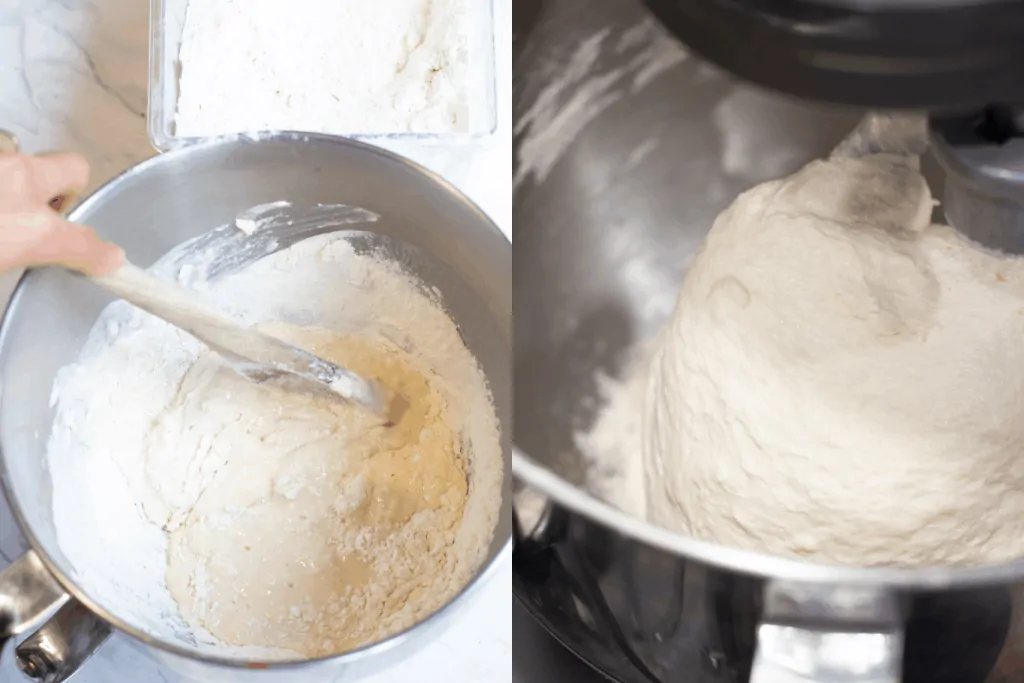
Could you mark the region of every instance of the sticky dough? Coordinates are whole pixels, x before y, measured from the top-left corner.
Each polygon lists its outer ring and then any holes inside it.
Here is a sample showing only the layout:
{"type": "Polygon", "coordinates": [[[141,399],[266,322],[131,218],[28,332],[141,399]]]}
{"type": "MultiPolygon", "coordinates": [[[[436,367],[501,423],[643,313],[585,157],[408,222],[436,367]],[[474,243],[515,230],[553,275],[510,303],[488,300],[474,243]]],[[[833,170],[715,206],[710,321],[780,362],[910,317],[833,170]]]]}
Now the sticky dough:
{"type": "Polygon", "coordinates": [[[716,221],[681,290],[674,316],[660,339],[650,370],[643,426],[648,515],[656,523],[707,540],[776,554],[846,564],[971,564],[1007,560],[1024,555],[1024,343],[1024,262],[987,252],[946,226],[929,224],[933,200],[913,158],[877,155],[859,159],[816,161],[787,179],[763,184],[741,195],[716,221]]]}

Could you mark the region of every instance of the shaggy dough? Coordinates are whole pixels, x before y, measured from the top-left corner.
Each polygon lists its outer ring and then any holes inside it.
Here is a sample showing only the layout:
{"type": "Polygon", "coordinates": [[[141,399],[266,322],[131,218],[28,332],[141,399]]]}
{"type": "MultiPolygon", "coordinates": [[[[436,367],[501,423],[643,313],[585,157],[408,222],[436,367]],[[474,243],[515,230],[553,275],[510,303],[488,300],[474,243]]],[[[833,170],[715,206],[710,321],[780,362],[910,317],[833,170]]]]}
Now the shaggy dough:
{"type": "Polygon", "coordinates": [[[457,436],[446,420],[444,397],[398,348],[357,336],[279,325],[268,331],[368,377],[375,377],[407,398],[411,405],[399,423],[389,429],[360,408],[318,397],[253,385],[206,351],[187,373],[170,405],[157,419],[147,440],[146,469],[150,494],[141,500],[147,515],[169,532],[168,588],[187,619],[229,644],[281,648],[326,656],[373,639],[379,625],[362,617],[366,609],[379,614],[394,596],[375,593],[357,613],[343,607],[353,595],[366,595],[368,581],[386,574],[392,582],[399,573],[402,584],[425,572],[430,553],[399,533],[417,513],[432,518],[437,530],[452,531],[461,517],[467,493],[466,472],[455,456],[457,436]],[[368,542],[379,548],[394,539],[387,555],[363,552],[368,542]]]}
{"type": "Polygon", "coordinates": [[[644,450],[649,517],[658,524],[709,540],[771,553],[848,564],[947,564],[1004,561],[1024,555],[1024,270],[1024,261],[981,250],[947,226],[930,225],[932,198],[913,157],[878,155],[814,162],[787,179],[763,184],[743,194],[717,219],[682,288],[673,319],[663,333],[650,372],[644,419],[644,450]]]}
{"type": "MultiPolygon", "coordinates": [[[[355,236],[328,234],[304,240],[213,281],[204,274],[216,242],[187,243],[154,266],[154,273],[198,283],[197,293],[244,322],[383,382],[411,403],[397,425],[387,428],[357,407],[329,399],[250,384],[185,333],[120,301],[105,308],[76,362],[62,368],[54,384],[55,419],[46,454],[54,483],[54,515],[60,545],[84,588],[104,606],[145,631],[205,653],[264,661],[332,655],[397,634],[435,612],[466,586],[486,558],[500,510],[504,472],[499,424],[485,374],[463,341],[438,292],[427,288],[406,266],[355,236]]],[[[223,247],[237,254],[234,239],[223,247]]]]}

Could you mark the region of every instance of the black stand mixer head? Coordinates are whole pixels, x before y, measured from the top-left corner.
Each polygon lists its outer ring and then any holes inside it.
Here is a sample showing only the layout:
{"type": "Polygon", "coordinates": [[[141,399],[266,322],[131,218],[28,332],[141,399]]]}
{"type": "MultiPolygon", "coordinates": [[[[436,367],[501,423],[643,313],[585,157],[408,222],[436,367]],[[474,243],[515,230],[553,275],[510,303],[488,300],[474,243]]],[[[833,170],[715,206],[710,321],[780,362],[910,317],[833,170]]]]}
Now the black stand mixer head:
{"type": "Polygon", "coordinates": [[[995,103],[1024,102],[1024,3],[1012,0],[644,0],[663,25],[703,58],[747,81],[802,98],[862,107],[970,111],[995,103]]]}
{"type": "Polygon", "coordinates": [[[704,58],[749,82],[805,99],[877,109],[924,109],[932,115],[933,150],[947,174],[943,205],[949,222],[982,245],[1013,253],[1024,253],[1024,106],[1024,2],[1012,0],[644,0],[663,25],[704,58]]]}

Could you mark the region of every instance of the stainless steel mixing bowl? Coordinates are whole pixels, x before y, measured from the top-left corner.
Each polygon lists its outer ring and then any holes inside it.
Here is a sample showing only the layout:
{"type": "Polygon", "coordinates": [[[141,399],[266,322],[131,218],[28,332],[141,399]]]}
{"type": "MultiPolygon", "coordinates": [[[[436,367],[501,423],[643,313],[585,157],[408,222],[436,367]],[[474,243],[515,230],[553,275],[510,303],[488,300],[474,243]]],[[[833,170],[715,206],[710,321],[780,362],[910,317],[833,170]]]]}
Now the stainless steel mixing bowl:
{"type": "MultiPolygon", "coordinates": [[[[857,123],[863,112],[826,109],[754,90],[686,55],[658,26],[638,0],[540,0],[535,24],[518,41],[514,64],[514,210],[515,418],[513,470],[517,479],[514,593],[546,628],[597,669],[621,683],[736,681],[971,681],[1020,675],[1024,661],[1018,584],[1024,573],[1023,564],[973,569],[927,568],[917,570],[830,567],[743,552],[678,536],[628,516],[592,497],[586,489],[587,462],[576,446],[574,433],[590,427],[600,406],[597,374],[622,377],[633,344],[653,336],[669,314],[688,263],[719,211],[750,185],[787,174],[830,150],[857,123]]],[[[936,192],[943,188],[943,177],[930,159],[925,170],[936,192]]]]}
{"type": "MultiPolygon", "coordinates": [[[[105,237],[125,247],[129,260],[146,267],[178,244],[233,222],[237,214],[256,205],[287,199],[298,216],[321,205],[346,204],[378,213],[378,221],[361,225],[313,226],[320,232],[349,227],[373,233],[360,239],[382,246],[441,295],[465,342],[487,375],[504,432],[511,431],[511,248],[508,240],[486,215],[443,180],[402,158],[367,145],[328,136],[282,133],[251,139],[231,139],[170,152],[137,165],[97,191],[73,211],[71,219],[93,226],[105,237]]],[[[157,639],[140,624],[110,609],[78,585],[75,569],[58,546],[52,511],[52,483],[44,455],[51,422],[50,389],[57,370],[75,359],[101,309],[111,300],[103,291],[60,269],[38,269],[25,274],[13,296],[0,329],[0,365],[3,389],[0,403],[0,481],[32,550],[0,577],[0,647],[8,635],[34,629],[49,610],[64,605],[58,615],[17,650],[22,668],[51,683],[62,680],[109,634],[111,626],[129,635],[149,652],[193,680],[224,682],[258,680],[355,680],[398,662],[423,645],[470,600],[511,547],[511,477],[508,471],[510,436],[505,436],[506,472],[501,513],[486,559],[469,585],[444,608],[404,633],[352,652],[318,660],[272,663],[200,654],[186,643],[157,639]]],[[[290,233],[284,227],[279,244],[287,245],[290,233]]]]}

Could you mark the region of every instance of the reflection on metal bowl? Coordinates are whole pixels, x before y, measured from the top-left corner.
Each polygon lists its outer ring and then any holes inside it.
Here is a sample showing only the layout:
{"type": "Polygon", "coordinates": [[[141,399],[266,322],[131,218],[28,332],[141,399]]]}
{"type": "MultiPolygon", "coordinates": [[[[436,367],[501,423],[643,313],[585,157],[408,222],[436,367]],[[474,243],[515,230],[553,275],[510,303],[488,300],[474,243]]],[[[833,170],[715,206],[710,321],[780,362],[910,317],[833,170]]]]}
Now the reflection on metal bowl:
{"type": "MultiPolygon", "coordinates": [[[[653,336],[669,314],[686,267],[717,214],[744,188],[787,174],[828,151],[854,126],[862,113],[798,103],[753,89],[687,55],[651,18],[638,0],[547,0],[527,37],[520,37],[515,60],[514,256],[516,497],[515,595],[547,630],[597,670],[621,683],[799,680],[1012,681],[1023,673],[1017,649],[1024,653],[1018,593],[1021,564],[974,570],[841,569],[764,557],[679,538],[604,506],[586,493],[587,462],[575,445],[574,433],[590,427],[600,406],[597,374],[622,377],[635,344],[653,336]]],[[[944,186],[932,161],[924,169],[936,193],[944,186]]]]}
{"type": "MultiPolygon", "coordinates": [[[[437,292],[487,377],[504,432],[511,426],[511,269],[509,240],[481,211],[453,189],[411,162],[373,147],[338,137],[272,132],[253,139],[238,137],[203,143],[160,155],[133,167],[84,200],[69,216],[124,247],[130,260],[146,267],[180,244],[205,234],[196,245],[205,252],[233,243],[235,228],[214,232],[254,206],[287,198],[296,213],[282,216],[273,239],[256,249],[229,250],[231,258],[211,262],[215,271],[267,253],[268,247],[283,248],[300,237],[354,227],[324,218],[323,207],[341,203],[363,207],[381,216],[377,222],[362,224],[353,241],[357,249],[378,247],[437,292]]],[[[261,662],[235,655],[200,651],[186,639],[157,638],[151,625],[165,617],[154,609],[126,616],[78,586],[76,568],[58,544],[52,505],[53,485],[44,454],[54,412],[49,398],[55,372],[75,359],[109,296],[62,269],[37,269],[24,275],[7,309],[0,332],[0,361],[4,390],[0,398],[0,483],[33,550],[0,576],[0,647],[7,636],[33,631],[48,612],[73,598],[97,618],[77,621],[59,616],[41,633],[50,644],[64,638],[76,647],[54,647],[32,638],[23,657],[72,657],[52,664],[63,676],[70,675],[83,650],[95,647],[112,627],[133,636],[132,642],[187,679],[217,682],[263,680],[277,672],[288,680],[316,681],[355,680],[374,674],[429,643],[497,567],[512,541],[510,440],[504,437],[505,475],[499,519],[485,559],[468,586],[441,609],[403,633],[338,656],[287,662],[261,662]]]]}

